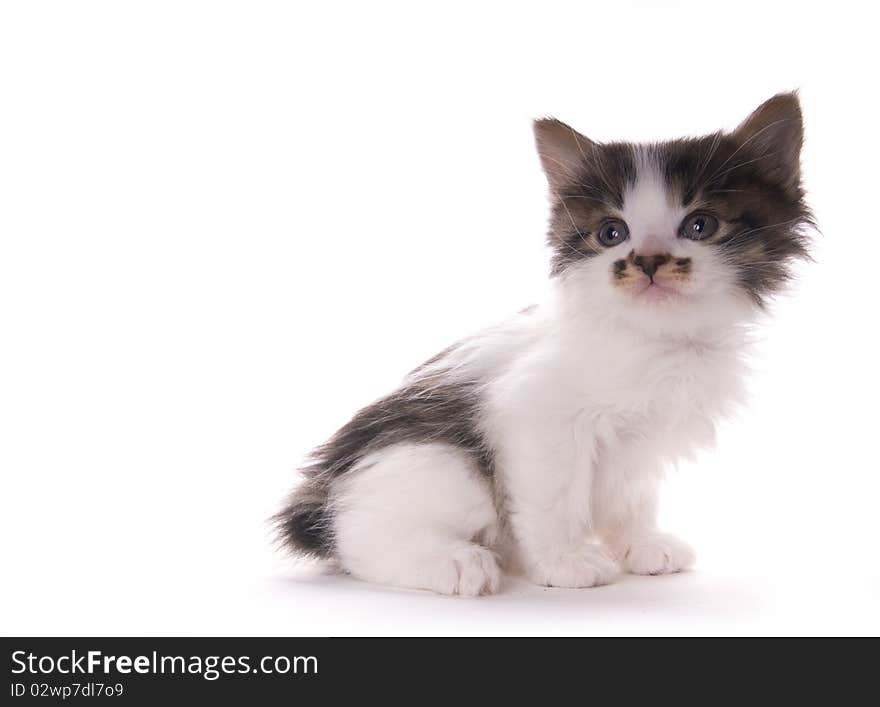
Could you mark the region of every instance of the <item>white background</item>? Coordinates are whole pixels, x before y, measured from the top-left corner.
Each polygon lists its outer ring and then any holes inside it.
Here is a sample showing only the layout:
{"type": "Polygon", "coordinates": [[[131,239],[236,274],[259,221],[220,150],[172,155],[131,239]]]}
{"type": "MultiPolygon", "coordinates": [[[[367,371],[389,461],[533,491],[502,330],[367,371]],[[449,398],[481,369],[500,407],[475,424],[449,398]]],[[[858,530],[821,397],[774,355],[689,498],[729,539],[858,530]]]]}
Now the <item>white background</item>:
{"type": "Polygon", "coordinates": [[[423,3],[107,2],[6,2],[0,10],[0,540],[3,546],[0,621],[5,634],[309,634],[879,633],[880,621],[877,419],[877,170],[876,24],[863,5],[610,2],[423,3]],[[800,87],[806,124],[804,176],[820,225],[814,264],[802,268],[794,296],[779,300],[757,358],[751,406],[722,427],[718,449],[672,474],[664,503],[665,526],[691,541],[701,556],[695,572],[669,578],[631,578],[593,590],[550,590],[509,581],[500,596],[466,601],[373,586],[294,564],[274,553],[265,521],[294,481],[298,462],[360,406],[391,389],[403,373],[447,344],[536,300],[545,286],[545,186],[532,145],[530,119],[554,114],[597,140],[666,138],[733,127],[765,98],[800,87]]]}

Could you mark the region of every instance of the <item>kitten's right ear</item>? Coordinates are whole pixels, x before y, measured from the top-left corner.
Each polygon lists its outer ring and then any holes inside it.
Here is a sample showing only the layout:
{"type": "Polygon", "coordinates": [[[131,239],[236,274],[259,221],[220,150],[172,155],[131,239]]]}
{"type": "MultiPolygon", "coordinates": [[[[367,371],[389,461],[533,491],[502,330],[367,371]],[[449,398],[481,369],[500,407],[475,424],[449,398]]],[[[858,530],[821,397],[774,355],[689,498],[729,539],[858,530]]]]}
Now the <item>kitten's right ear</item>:
{"type": "Polygon", "coordinates": [[[535,120],[533,127],[537,149],[545,175],[554,194],[559,194],[568,186],[577,181],[589,154],[595,149],[596,144],[563,122],[551,118],[535,120]]]}

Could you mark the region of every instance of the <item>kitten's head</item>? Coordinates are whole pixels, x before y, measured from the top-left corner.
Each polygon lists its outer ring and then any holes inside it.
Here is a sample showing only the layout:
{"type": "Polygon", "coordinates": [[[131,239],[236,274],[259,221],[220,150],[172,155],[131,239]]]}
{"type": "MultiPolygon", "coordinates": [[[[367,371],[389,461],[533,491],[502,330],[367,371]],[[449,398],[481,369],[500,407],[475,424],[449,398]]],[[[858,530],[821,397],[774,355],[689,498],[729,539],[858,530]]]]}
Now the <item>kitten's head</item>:
{"type": "Polygon", "coordinates": [[[805,230],[812,222],[801,188],[799,157],[803,136],[801,112],[795,93],[777,95],[762,105],[734,131],[656,144],[595,143],[554,118],[536,121],[534,128],[539,155],[550,186],[552,205],[549,239],[553,251],[552,272],[570,292],[589,297],[595,305],[641,324],[649,321],[661,326],[712,318],[714,312],[755,310],[788,281],[793,259],[808,257],[805,230]]]}

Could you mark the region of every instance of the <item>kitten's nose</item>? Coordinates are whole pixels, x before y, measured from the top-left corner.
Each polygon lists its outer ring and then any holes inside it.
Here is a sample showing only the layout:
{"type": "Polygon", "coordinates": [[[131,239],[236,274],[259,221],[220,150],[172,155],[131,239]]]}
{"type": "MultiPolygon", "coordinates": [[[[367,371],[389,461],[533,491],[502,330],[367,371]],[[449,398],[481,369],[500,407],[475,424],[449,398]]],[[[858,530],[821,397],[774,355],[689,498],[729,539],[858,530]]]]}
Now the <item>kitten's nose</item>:
{"type": "Polygon", "coordinates": [[[667,253],[664,254],[646,255],[635,255],[632,259],[633,264],[639,268],[652,279],[658,268],[671,260],[671,255],[667,253]]]}

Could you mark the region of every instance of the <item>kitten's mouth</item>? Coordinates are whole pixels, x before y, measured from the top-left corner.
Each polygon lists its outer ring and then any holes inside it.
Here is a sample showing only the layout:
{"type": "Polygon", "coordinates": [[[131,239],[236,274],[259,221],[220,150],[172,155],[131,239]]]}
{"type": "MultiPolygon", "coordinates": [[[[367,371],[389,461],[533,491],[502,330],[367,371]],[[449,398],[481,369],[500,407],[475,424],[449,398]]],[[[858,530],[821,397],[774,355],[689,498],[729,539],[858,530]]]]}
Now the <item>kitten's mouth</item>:
{"type": "Polygon", "coordinates": [[[678,290],[669,286],[661,284],[652,280],[636,293],[637,297],[650,301],[666,301],[677,298],[681,294],[678,290]]]}

